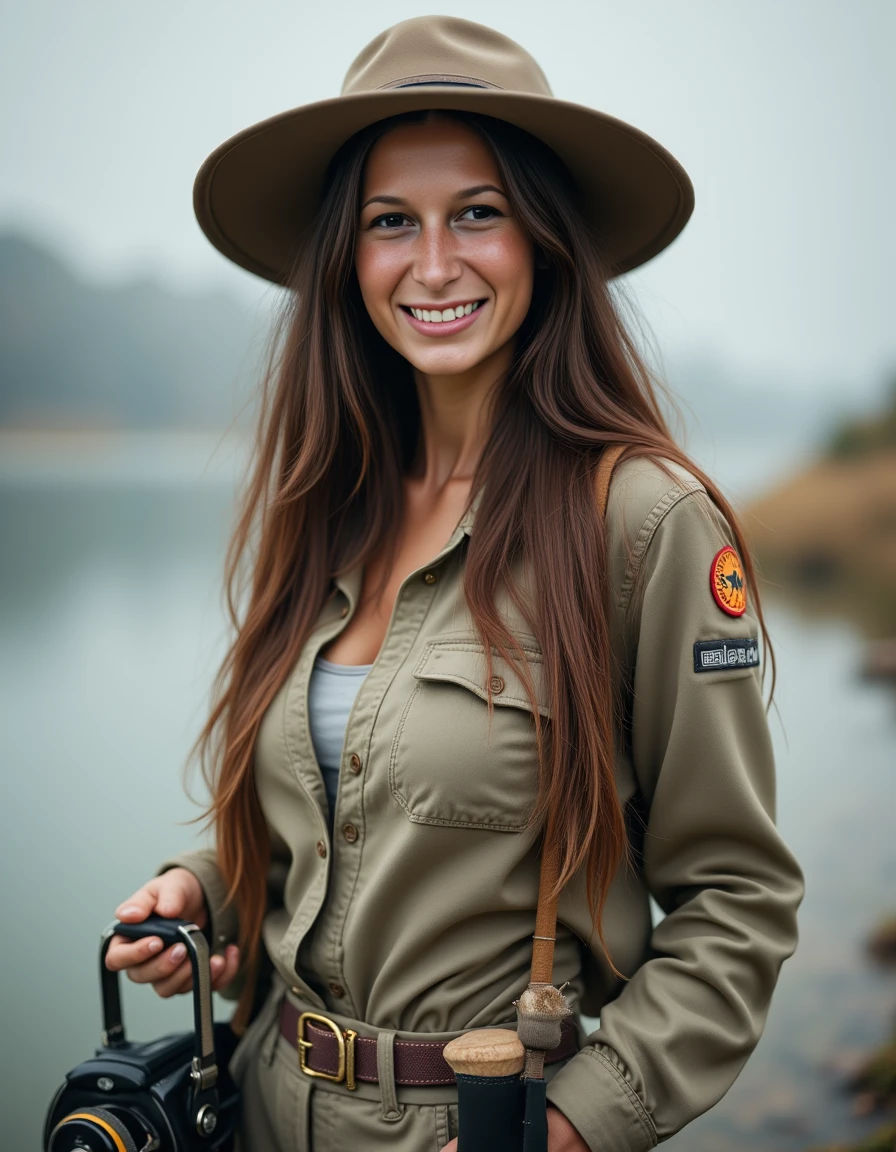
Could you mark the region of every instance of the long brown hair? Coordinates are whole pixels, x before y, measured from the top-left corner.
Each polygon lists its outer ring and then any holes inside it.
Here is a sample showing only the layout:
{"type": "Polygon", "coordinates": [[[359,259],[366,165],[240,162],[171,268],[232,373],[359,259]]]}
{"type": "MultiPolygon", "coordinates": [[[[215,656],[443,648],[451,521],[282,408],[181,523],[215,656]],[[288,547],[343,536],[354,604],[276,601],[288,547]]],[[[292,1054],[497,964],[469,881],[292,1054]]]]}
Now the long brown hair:
{"type": "Polygon", "coordinates": [[[293,667],[337,575],[395,546],[402,507],[402,480],[418,446],[419,408],[411,367],[380,338],[363,306],[353,264],[364,164],[375,142],[394,125],[435,115],[452,115],[479,132],[493,151],[512,209],[539,252],[531,307],[519,333],[512,367],[495,392],[491,433],[476,469],[470,496],[485,488],[465,561],[464,594],[489,661],[493,648],[518,665],[532,703],[541,774],[533,821],[545,821],[561,851],[561,885],[584,866],[594,926],[605,948],[601,917],[609,886],[622,861],[633,864],[624,816],[614,782],[614,746],[622,718],[610,648],[607,556],[604,524],[595,502],[594,471],[607,443],[623,443],[630,454],[681,464],[697,476],[728,521],[755,591],[753,566],[736,516],[715,484],[675,445],[648,369],[623,321],[599,242],[577,209],[575,186],[556,155],[527,132],[479,114],[422,112],[395,117],[364,130],[342,146],[331,164],[317,218],[291,274],[289,294],[274,330],[262,389],[256,453],[226,564],[227,603],[236,636],[217,677],[213,710],[195,745],[212,798],[205,817],[214,824],[219,865],[238,913],[240,943],[249,977],[237,1011],[237,1027],[249,1013],[266,897],[269,838],[254,784],[253,751],[263,714],[293,667]],[[551,720],[544,733],[524,655],[495,608],[495,592],[502,583],[540,640],[551,698],[551,720]],[[534,577],[534,603],[526,603],[510,576],[512,564],[523,556],[534,577]]]}

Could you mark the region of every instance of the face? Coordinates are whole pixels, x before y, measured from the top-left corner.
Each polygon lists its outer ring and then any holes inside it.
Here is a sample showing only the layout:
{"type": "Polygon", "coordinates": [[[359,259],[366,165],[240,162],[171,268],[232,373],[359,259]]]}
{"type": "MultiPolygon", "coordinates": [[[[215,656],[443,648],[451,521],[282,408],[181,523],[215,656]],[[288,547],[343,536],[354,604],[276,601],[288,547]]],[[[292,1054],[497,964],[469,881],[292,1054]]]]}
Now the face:
{"type": "Polygon", "coordinates": [[[477,132],[456,120],[436,118],[424,123],[402,125],[383,136],[372,150],[365,169],[355,262],[362,296],[373,323],[385,340],[421,372],[432,376],[462,374],[494,360],[507,358],[531,302],[534,270],[534,248],[513,215],[492,153],[477,132]]]}

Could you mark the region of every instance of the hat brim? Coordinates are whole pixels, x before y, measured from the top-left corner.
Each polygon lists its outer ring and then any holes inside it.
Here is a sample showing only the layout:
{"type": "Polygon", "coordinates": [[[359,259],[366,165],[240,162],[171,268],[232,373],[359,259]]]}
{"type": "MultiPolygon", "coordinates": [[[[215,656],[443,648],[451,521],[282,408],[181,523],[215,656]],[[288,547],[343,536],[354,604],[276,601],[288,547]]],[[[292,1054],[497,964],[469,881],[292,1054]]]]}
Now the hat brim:
{"type": "Polygon", "coordinates": [[[685,226],[693,210],[694,194],[690,178],[675,158],[651,137],[627,123],[585,106],[531,93],[437,85],[428,85],[331,98],[287,111],[246,128],[220,145],[203,163],[195,178],[193,200],[197,220],[212,244],[237,265],[274,283],[285,284],[304,235],[317,210],[327,166],[338,148],[356,132],[381,119],[406,111],[438,109],[478,112],[506,120],[536,136],[555,151],[565,163],[581,191],[584,212],[601,237],[614,276],[647,262],[672,242],[685,226]]]}

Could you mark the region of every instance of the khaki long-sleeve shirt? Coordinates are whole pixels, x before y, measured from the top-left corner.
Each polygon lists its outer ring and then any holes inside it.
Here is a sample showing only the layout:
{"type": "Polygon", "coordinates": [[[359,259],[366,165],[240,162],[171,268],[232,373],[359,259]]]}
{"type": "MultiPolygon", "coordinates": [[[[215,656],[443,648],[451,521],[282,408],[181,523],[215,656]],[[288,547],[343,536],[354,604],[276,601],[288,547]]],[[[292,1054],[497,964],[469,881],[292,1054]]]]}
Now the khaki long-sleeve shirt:
{"type": "MultiPolygon", "coordinates": [[[[757,619],[750,604],[740,617],[724,611],[711,587],[710,570],[731,532],[694,477],[677,468],[672,479],[653,462],[635,459],[616,468],[607,512],[615,657],[629,685],[630,727],[616,752],[619,799],[642,816],[628,822],[641,862],[640,874],[617,874],[604,911],[604,930],[612,957],[629,981],[613,978],[592,928],[581,876],[561,894],[555,976],[578,1009],[601,1020],[586,1046],[552,1079],[547,1093],[596,1151],[640,1152],[671,1136],[722,1098],[759,1040],[782,962],[794,951],[804,883],[801,868],[775,828],[775,771],[760,681],[757,619]],[[648,893],[667,914],[653,929],[648,893]]],[[[442,1032],[513,1021],[513,1003],[527,984],[538,883],[538,832],[525,826],[537,787],[533,718],[514,668],[494,656],[495,710],[487,743],[486,666],[459,584],[479,501],[475,501],[440,553],[402,583],[380,653],[359,691],[347,724],[333,838],[328,831],[326,794],[309,735],[306,692],[315,655],[352,618],[361,588],[361,567],[339,580],[291,674],[264,716],[255,756],[257,791],[273,839],[272,898],[262,931],[273,965],[312,1005],[385,1028],[416,1032],[442,1032]]],[[[191,868],[206,891],[217,946],[236,937],[235,914],[223,906],[223,886],[212,851],[198,851],[165,862],[191,868]]],[[[532,663],[541,713],[551,716],[538,643],[507,599],[500,606],[532,663]]]]}

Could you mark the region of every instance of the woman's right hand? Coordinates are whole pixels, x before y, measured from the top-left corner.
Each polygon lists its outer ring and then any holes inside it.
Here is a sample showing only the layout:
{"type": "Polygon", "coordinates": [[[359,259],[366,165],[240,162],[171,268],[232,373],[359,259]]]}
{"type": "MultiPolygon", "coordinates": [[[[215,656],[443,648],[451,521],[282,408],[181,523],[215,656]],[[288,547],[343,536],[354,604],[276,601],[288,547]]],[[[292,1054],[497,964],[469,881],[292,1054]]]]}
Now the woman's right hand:
{"type": "MultiPolygon", "coordinates": [[[[112,971],[125,971],[133,982],[151,984],[158,995],[164,998],[190,991],[192,987],[192,973],[184,944],[176,944],[165,949],[162,940],[156,935],[132,942],[120,935],[113,935],[105,959],[106,967],[112,971]]],[[[165,917],[184,919],[204,928],[208,922],[208,913],[202,888],[195,874],[183,868],[173,868],[149,881],[116,909],[116,917],[123,922],[139,923],[152,913],[165,917]]],[[[239,949],[230,944],[223,955],[211,955],[210,964],[213,990],[221,990],[233,981],[239,965],[239,949]]]]}

